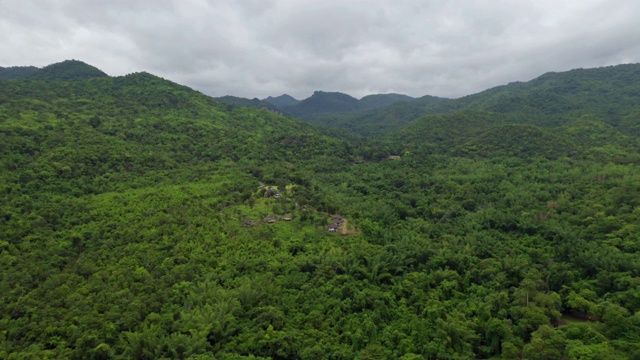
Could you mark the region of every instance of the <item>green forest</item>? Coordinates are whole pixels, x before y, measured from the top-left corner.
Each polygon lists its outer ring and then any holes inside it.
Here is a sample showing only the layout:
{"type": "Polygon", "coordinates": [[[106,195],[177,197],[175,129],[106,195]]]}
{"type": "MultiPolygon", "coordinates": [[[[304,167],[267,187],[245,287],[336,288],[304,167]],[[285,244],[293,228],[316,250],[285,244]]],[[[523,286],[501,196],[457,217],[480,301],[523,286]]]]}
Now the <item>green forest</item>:
{"type": "Polygon", "coordinates": [[[458,99],[427,97],[385,105],[388,99],[368,99],[386,106],[345,114],[320,109],[305,122],[257,100],[226,103],[146,72],[113,77],[75,59],[44,67],[0,68],[0,359],[403,359],[640,359],[640,64],[546,74],[527,83],[514,83],[458,99]]]}

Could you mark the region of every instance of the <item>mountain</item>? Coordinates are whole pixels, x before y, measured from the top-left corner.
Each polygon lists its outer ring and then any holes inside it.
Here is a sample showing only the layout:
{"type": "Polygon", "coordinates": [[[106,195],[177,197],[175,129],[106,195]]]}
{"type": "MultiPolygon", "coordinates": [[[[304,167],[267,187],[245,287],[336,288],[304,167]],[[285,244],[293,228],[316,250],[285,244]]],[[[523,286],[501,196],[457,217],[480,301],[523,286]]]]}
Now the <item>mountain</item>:
{"type": "Polygon", "coordinates": [[[4,68],[0,68],[0,79],[25,79],[51,81],[60,81],[79,80],[95,78],[108,77],[108,75],[97,68],[77,60],[66,60],[62,62],[49,65],[41,69],[33,66],[20,66],[4,68]]]}
{"type": "Polygon", "coordinates": [[[568,119],[585,114],[596,114],[606,119],[608,123],[617,124],[624,118],[635,112],[638,107],[637,95],[640,89],[640,64],[626,64],[592,69],[577,69],[565,72],[545,74],[528,82],[515,82],[456,99],[448,99],[426,96],[404,104],[391,105],[368,114],[350,114],[338,116],[325,116],[312,119],[313,123],[342,128],[369,136],[380,135],[402,128],[422,116],[429,114],[444,114],[467,110],[479,110],[512,115],[549,125],[559,125],[568,119]]]}
{"type": "MultiPolygon", "coordinates": [[[[431,154],[444,154],[469,157],[513,157],[525,159],[537,158],[556,159],[560,157],[579,157],[594,153],[592,147],[594,143],[585,139],[578,141],[568,133],[573,131],[566,128],[551,128],[541,125],[534,125],[508,115],[483,111],[467,110],[450,114],[428,115],[410,124],[406,128],[382,138],[393,144],[402,144],[403,151],[423,155],[431,154]]],[[[634,139],[619,137],[615,142],[621,146],[634,139]]],[[[615,132],[607,134],[613,137],[615,132]]]]}
{"type": "MultiPolygon", "coordinates": [[[[309,123],[257,108],[227,105],[189,88],[147,73],[83,78],[87,69],[81,66],[59,78],[1,80],[0,97],[0,359],[325,359],[550,359],[575,358],[616,359],[637,358],[640,333],[638,286],[640,275],[640,136],[632,83],[624,84],[630,73],[604,72],[596,82],[588,81],[598,93],[610,86],[607,103],[585,104],[587,83],[567,90],[555,73],[543,81],[549,89],[533,94],[516,83],[464,103],[431,97],[390,105],[398,116],[417,116],[403,128],[372,138],[337,139],[309,123]],[[424,115],[414,101],[430,102],[429,107],[442,107],[441,113],[424,115]],[[555,97],[544,92],[561,86],[555,97]]],[[[319,94],[324,103],[354,104],[347,96],[319,94]]]]}
{"type": "Polygon", "coordinates": [[[320,126],[331,125],[326,123],[334,116],[361,115],[373,110],[385,107],[398,102],[409,101],[414,100],[411,97],[399,94],[378,94],[366,96],[358,100],[346,94],[335,92],[330,92],[316,91],[312,96],[300,101],[286,94],[276,97],[268,97],[262,100],[241,98],[232,96],[227,96],[216,98],[218,101],[235,106],[248,106],[269,109],[273,111],[295,117],[299,117],[320,126]]]}
{"type": "Polygon", "coordinates": [[[272,104],[268,102],[260,100],[256,98],[252,99],[248,99],[239,97],[231,96],[225,96],[221,97],[214,98],[218,101],[222,103],[239,107],[253,107],[262,109],[266,109],[272,111],[279,112],[278,108],[272,104]]]}
{"type": "Polygon", "coordinates": [[[413,121],[426,113],[425,108],[441,102],[445,102],[449,99],[430,96],[426,96],[409,102],[401,100],[385,107],[380,108],[369,111],[361,111],[348,113],[330,114],[316,114],[307,116],[305,119],[311,123],[317,125],[327,126],[347,130],[354,133],[370,137],[372,136],[383,135],[399,130],[403,128],[413,121]],[[420,103],[416,107],[415,103],[420,103]]]}
{"type": "MultiPolygon", "coordinates": [[[[0,100],[6,114],[20,114],[19,118],[4,121],[5,135],[21,144],[18,128],[32,129],[40,138],[34,152],[38,156],[30,159],[30,165],[43,171],[50,168],[55,161],[62,161],[71,167],[71,175],[81,178],[82,173],[74,173],[90,167],[90,152],[73,151],[74,159],[55,158],[61,153],[56,148],[74,147],[64,141],[92,140],[97,144],[110,144],[109,149],[99,150],[100,158],[108,164],[104,170],[117,165],[110,163],[112,156],[116,164],[124,160],[117,155],[119,146],[128,150],[124,152],[142,154],[151,151],[155,155],[147,159],[153,163],[155,158],[172,158],[171,163],[185,161],[189,163],[219,159],[253,158],[257,159],[274,158],[283,159],[284,152],[290,145],[286,139],[301,136],[313,138],[320,136],[317,130],[302,121],[278,116],[271,112],[248,108],[229,108],[209,97],[185,87],[147,73],[136,73],[121,77],[88,77],[90,81],[80,79],[87,76],[87,67],[67,62],[46,67],[49,74],[55,69],[63,69],[61,78],[73,79],[73,87],[69,81],[53,80],[39,81],[8,81],[3,84],[0,100]],[[185,149],[177,151],[173,142],[184,143],[185,149]],[[70,127],[74,130],[67,137],[64,132],[70,127]],[[78,72],[74,73],[67,65],[73,65],[78,72]],[[39,118],[48,129],[38,125],[39,118]],[[254,145],[247,147],[246,141],[254,145]]],[[[297,156],[304,157],[304,151],[299,149],[297,156]]],[[[90,176],[100,176],[99,172],[90,176]]]]}
{"type": "MultiPolygon", "coordinates": [[[[315,210],[336,211],[306,173],[297,169],[309,161],[311,167],[320,159],[334,159],[329,164],[335,168],[349,161],[343,142],[325,137],[310,124],[259,109],[230,107],[191,89],[144,72],[120,77],[97,76],[75,62],[47,66],[45,76],[27,80],[5,80],[0,87],[0,261],[4,266],[0,279],[0,322],[3,328],[0,358],[108,358],[115,356],[141,358],[136,338],[146,332],[148,316],[188,316],[181,305],[170,311],[166,304],[188,304],[192,300],[173,298],[180,287],[207,283],[219,275],[230,276],[223,267],[235,272],[237,261],[240,279],[268,285],[270,274],[261,279],[257,268],[271,272],[277,269],[262,266],[270,250],[283,249],[279,259],[297,268],[296,251],[321,253],[322,247],[294,250],[306,232],[321,244],[329,235],[315,229],[328,217],[315,210]],[[267,215],[281,218],[284,212],[297,221],[258,226],[267,215]],[[262,182],[280,189],[283,199],[265,198],[262,182]],[[250,218],[257,228],[248,230],[243,223],[250,218]],[[245,245],[261,251],[248,256],[245,245]],[[24,308],[27,297],[31,311],[24,308]]],[[[196,338],[204,348],[197,353],[213,352],[213,343],[223,344],[218,332],[200,331],[196,338]]],[[[171,346],[149,354],[182,357],[181,345],[171,346]]],[[[243,306],[259,305],[248,297],[243,306]]]]}
{"type": "Polygon", "coordinates": [[[433,102],[431,98],[422,98],[408,104],[404,109],[392,106],[363,119],[359,128],[343,126],[348,129],[370,130],[372,124],[392,124],[399,118],[405,127],[397,132],[376,133],[393,144],[403,143],[407,151],[423,153],[443,153],[474,156],[515,156],[527,158],[542,157],[553,159],[563,156],[579,157],[612,158],[613,154],[616,162],[626,163],[638,161],[633,151],[627,154],[625,149],[637,147],[640,137],[638,122],[633,120],[640,112],[640,104],[635,97],[640,91],[640,65],[620,65],[612,67],[592,69],[579,69],[561,73],[549,73],[526,83],[512,83],[458,99],[444,99],[433,102]],[[419,116],[422,112],[430,115],[419,116]]]}
{"type": "Polygon", "coordinates": [[[9,67],[5,68],[0,66],[0,79],[16,79],[25,78],[30,76],[40,70],[36,67],[32,66],[17,66],[13,67],[9,67]]]}
{"type": "Polygon", "coordinates": [[[400,102],[409,102],[415,99],[407,95],[399,94],[374,94],[372,95],[368,95],[364,97],[359,100],[359,110],[364,111],[373,110],[381,108],[400,102]]]}
{"type": "Polygon", "coordinates": [[[64,81],[108,77],[107,74],[97,68],[77,60],[67,60],[62,62],[49,65],[34,73],[29,76],[29,79],[50,81],[59,80],[64,81]]]}
{"type": "Polygon", "coordinates": [[[360,113],[385,107],[398,102],[409,101],[414,100],[411,97],[399,94],[378,94],[366,96],[359,100],[344,93],[316,91],[312,96],[299,102],[293,106],[283,107],[283,110],[294,115],[315,123],[319,123],[315,119],[322,117],[329,114],[339,114],[360,113]]]}
{"type": "Polygon", "coordinates": [[[312,96],[301,101],[295,105],[284,109],[295,116],[304,117],[308,115],[322,113],[332,113],[356,111],[359,107],[359,103],[358,100],[346,94],[335,92],[331,92],[315,91],[312,96]]]}
{"type": "Polygon", "coordinates": [[[270,96],[262,100],[269,103],[277,107],[282,109],[288,107],[290,107],[298,104],[300,101],[286,94],[284,94],[277,97],[272,97],[270,96]]]}
{"type": "MultiPolygon", "coordinates": [[[[495,87],[479,93],[448,101],[439,103],[434,106],[417,101],[410,105],[422,107],[423,111],[427,113],[445,113],[467,109],[484,110],[502,113],[528,113],[548,117],[548,121],[558,121],[558,115],[567,114],[571,116],[586,112],[594,112],[611,115],[639,105],[634,99],[640,88],[640,64],[628,64],[590,69],[577,69],[565,72],[545,74],[528,82],[516,82],[501,86],[495,87]]],[[[609,120],[619,122],[619,118],[609,120]]]]}

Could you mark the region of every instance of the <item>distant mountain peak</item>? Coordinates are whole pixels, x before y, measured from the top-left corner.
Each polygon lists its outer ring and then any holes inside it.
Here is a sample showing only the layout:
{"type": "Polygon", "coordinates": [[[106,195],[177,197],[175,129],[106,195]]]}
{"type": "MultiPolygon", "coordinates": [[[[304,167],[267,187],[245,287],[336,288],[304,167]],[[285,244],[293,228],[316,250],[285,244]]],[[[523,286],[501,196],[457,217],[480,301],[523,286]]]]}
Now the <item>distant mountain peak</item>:
{"type": "Polygon", "coordinates": [[[49,65],[43,68],[29,76],[30,79],[39,80],[59,80],[63,81],[80,80],[94,78],[108,77],[108,75],[99,69],[95,67],[78,60],[66,60],[61,62],[49,65]]]}
{"type": "Polygon", "coordinates": [[[312,96],[299,102],[298,104],[288,109],[292,113],[297,116],[304,116],[305,114],[332,113],[349,112],[358,110],[359,105],[357,99],[343,93],[335,92],[315,91],[312,96]]]}
{"type": "Polygon", "coordinates": [[[363,110],[373,110],[385,107],[401,101],[409,102],[415,99],[407,95],[394,93],[390,93],[388,94],[374,94],[365,96],[359,100],[360,108],[363,110]]]}
{"type": "Polygon", "coordinates": [[[262,100],[269,103],[277,107],[282,108],[286,107],[293,106],[299,103],[300,101],[287,94],[285,94],[275,97],[270,96],[262,100]]]}

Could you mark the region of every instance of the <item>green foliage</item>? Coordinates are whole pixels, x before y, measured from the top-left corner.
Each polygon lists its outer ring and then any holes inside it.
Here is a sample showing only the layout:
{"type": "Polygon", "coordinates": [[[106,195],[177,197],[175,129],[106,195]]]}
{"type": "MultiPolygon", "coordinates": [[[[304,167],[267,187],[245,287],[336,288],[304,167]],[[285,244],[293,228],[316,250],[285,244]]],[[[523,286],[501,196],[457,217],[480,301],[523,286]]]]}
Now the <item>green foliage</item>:
{"type": "Polygon", "coordinates": [[[222,103],[239,107],[253,107],[257,108],[266,109],[272,111],[279,112],[278,107],[274,106],[270,103],[265,101],[262,101],[256,98],[252,99],[247,99],[238,97],[230,96],[225,96],[216,98],[214,98],[218,101],[222,103]]]}
{"type": "Polygon", "coordinates": [[[49,65],[31,74],[28,78],[33,80],[56,81],[63,81],[82,80],[86,79],[107,77],[108,75],[96,68],[83,62],[76,60],[67,60],[62,62],[49,65]]]}
{"type": "Polygon", "coordinates": [[[640,64],[628,64],[592,69],[577,69],[561,73],[548,73],[528,82],[517,82],[489,89],[485,91],[456,99],[447,99],[430,96],[425,96],[412,101],[393,104],[369,113],[331,114],[317,114],[301,117],[315,124],[335,127],[364,135],[378,137],[402,129],[427,115],[444,115],[467,111],[480,111],[500,114],[513,122],[542,127],[559,127],[566,123],[585,115],[596,116],[607,124],[624,127],[625,131],[632,131],[637,135],[638,128],[637,124],[638,106],[635,100],[640,92],[640,64]]]}
{"type": "Polygon", "coordinates": [[[36,67],[32,66],[15,66],[13,67],[7,67],[9,68],[0,67],[0,79],[19,79],[26,78],[40,70],[36,67]]]}
{"type": "MultiPolygon", "coordinates": [[[[0,358],[139,359],[414,359],[449,358],[606,359],[631,358],[640,353],[640,283],[638,135],[632,131],[634,117],[626,116],[620,124],[596,111],[578,115],[577,103],[563,103],[562,94],[579,93],[583,87],[549,76],[531,84],[545,91],[526,98],[525,104],[547,98],[558,109],[572,109],[544,123],[523,115],[515,103],[508,114],[495,110],[464,111],[425,117],[402,131],[375,142],[338,140],[303,122],[258,109],[227,106],[201,94],[146,73],[68,81],[5,80],[0,89],[0,299],[0,358]],[[327,233],[327,227],[337,213],[347,219],[349,236],[327,233]],[[276,188],[281,198],[265,197],[265,188],[276,188]]],[[[502,90],[513,91],[530,85],[512,84],[502,90]]],[[[610,68],[596,84],[606,83],[610,68]]]]}
{"type": "Polygon", "coordinates": [[[333,127],[359,134],[367,136],[378,136],[402,129],[416,119],[427,113],[424,109],[429,107],[437,103],[448,100],[443,98],[428,96],[413,100],[402,98],[398,98],[392,93],[390,98],[385,96],[381,99],[376,95],[372,95],[378,105],[373,109],[369,103],[369,97],[361,98],[362,110],[349,113],[315,113],[302,117],[304,119],[316,125],[333,127]],[[396,99],[398,101],[388,101],[396,99]]]}

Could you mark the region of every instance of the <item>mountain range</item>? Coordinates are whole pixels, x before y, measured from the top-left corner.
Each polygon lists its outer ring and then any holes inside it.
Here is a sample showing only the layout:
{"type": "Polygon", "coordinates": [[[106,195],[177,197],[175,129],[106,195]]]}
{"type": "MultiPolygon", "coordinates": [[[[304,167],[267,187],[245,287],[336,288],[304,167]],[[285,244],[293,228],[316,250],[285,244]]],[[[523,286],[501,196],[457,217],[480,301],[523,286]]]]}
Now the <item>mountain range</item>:
{"type": "Polygon", "coordinates": [[[614,123],[621,122],[625,115],[619,110],[637,106],[638,83],[640,70],[638,64],[629,64],[592,69],[578,69],[561,73],[548,73],[527,82],[515,82],[456,99],[441,98],[428,95],[415,99],[405,95],[393,94],[368,95],[359,100],[342,93],[317,91],[309,98],[299,101],[287,95],[283,95],[277,98],[269,97],[254,105],[245,102],[244,106],[257,106],[271,103],[276,109],[284,114],[297,117],[317,125],[328,126],[367,136],[379,135],[400,129],[422,116],[430,114],[444,114],[467,110],[480,110],[501,113],[527,112],[529,118],[533,117],[550,125],[557,125],[563,121],[562,116],[576,117],[581,112],[597,112],[602,115],[615,115],[607,121],[614,123]]]}
{"type": "Polygon", "coordinates": [[[270,96],[262,100],[254,99],[252,100],[230,96],[221,97],[215,98],[219,101],[227,104],[239,106],[267,107],[287,115],[301,118],[310,121],[320,116],[339,114],[358,114],[375,110],[400,102],[408,102],[414,100],[411,96],[396,94],[380,94],[368,95],[359,100],[349,95],[338,92],[333,92],[315,91],[313,95],[308,98],[302,100],[298,100],[286,94],[275,97],[270,96]]]}
{"type": "Polygon", "coordinates": [[[40,69],[28,66],[0,68],[0,359],[324,359],[620,359],[640,357],[640,70],[637,64],[545,74],[529,82],[508,84],[457,99],[426,96],[417,99],[395,94],[365,96],[359,100],[345,94],[319,91],[301,102],[286,95],[268,99],[215,98],[146,72],[113,77],[86,63],[72,59],[40,69]]]}

